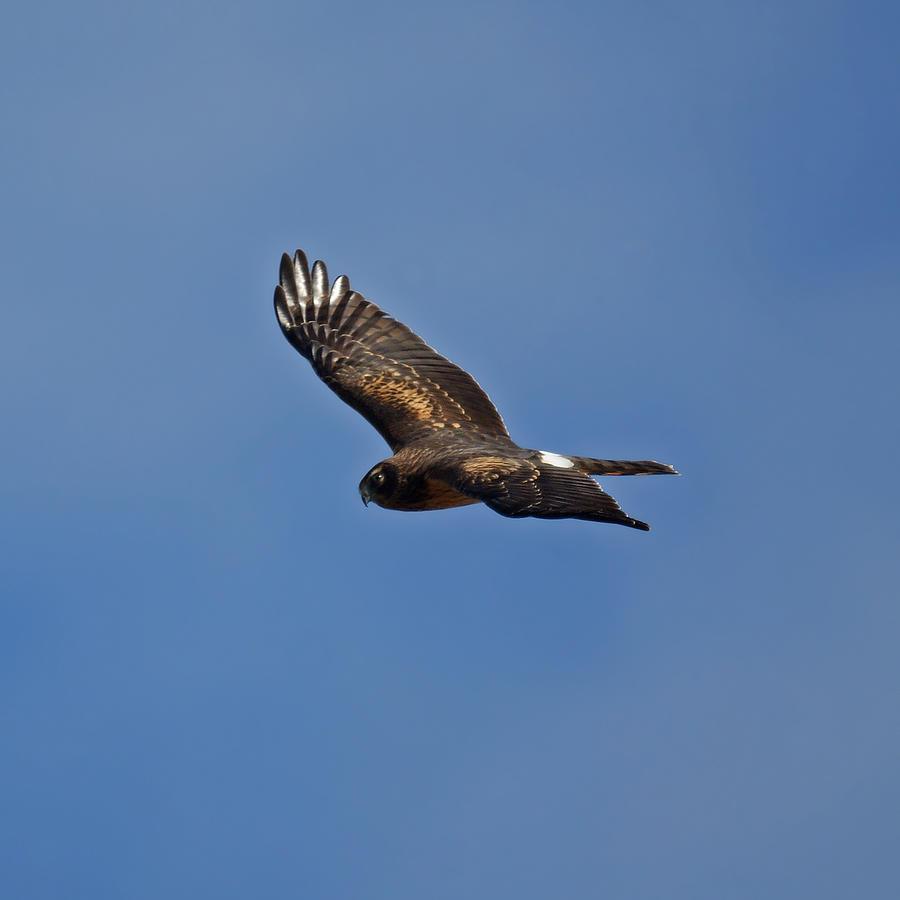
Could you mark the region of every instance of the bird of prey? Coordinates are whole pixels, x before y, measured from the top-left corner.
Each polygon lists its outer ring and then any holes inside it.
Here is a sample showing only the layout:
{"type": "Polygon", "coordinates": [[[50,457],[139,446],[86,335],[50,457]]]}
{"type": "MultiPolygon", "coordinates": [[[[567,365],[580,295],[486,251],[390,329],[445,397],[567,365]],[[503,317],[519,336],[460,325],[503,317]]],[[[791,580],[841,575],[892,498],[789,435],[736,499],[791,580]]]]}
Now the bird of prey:
{"type": "Polygon", "coordinates": [[[394,455],[372,467],[358,486],[363,501],[396,510],[436,510],[480,502],[507,517],[569,518],[612,523],[648,531],[650,526],[626,515],[591,475],[677,474],[671,466],[652,461],[604,460],[522,448],[512,441],[497,409],[473,378],[426,344],[424,340],[355,291],[343,274],[330,284],[325,263],[316,261],[311,271],[305,253],[298,249],[293,257],[283,254],[274,300],[278,321],[287,340],[311,363],[316,373],[340,398],[364,416],[388,442],[394,455]]]}

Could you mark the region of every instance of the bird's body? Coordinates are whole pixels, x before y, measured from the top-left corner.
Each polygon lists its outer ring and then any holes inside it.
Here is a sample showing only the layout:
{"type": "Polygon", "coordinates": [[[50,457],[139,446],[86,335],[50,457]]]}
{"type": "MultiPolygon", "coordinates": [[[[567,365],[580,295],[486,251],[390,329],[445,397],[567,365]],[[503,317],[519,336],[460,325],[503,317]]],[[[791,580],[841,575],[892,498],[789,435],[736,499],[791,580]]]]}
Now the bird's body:
{"type": "Polygon", "coordinates": [[[343,275],[330,286],[325,264],[317,260],[311,272],[305,254],[298,250],[293,259],[282,256],[280,283],[275,292],[275,306],[280,325],[290,343],[311,362],[316,372],[342,399],[362,414],[385,438],[395,454],[373,467],[360,484],[361,497],[386,508],[410,511],[442,509],[480,502],[509,517],[572,518],[611,522],[645,530],[650,526],[626,515],[590,475],[675,474],[673,467],[650,461],[614,461],[571,456],[522,448],[512,441],[496,408],[470,375],[434,351],[422,339],[353,290],[343,275]]]}

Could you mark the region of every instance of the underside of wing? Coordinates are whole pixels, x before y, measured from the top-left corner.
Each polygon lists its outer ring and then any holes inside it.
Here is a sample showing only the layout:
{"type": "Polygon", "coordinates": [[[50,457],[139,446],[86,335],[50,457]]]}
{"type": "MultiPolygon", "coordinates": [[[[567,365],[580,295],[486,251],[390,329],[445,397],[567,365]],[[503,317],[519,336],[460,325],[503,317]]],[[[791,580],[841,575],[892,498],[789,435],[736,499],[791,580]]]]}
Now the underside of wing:
{"type": "Polygon", "coordinates": [[[647,524],[626,515],[612,496],[603,491],[599,484],[588,475],[575,469],[535,463],[528,460],[486,456],[467,460],[457,467],[453,481],[454,488],[470,496],[480,499],[493,510],[508,517],[571,518],[618,524],[642,530],[650,530],[647,524]]]}
{"type": "Polygon", "coordinates": [[[343,400],[363,415],[382,435],[395,451],[409,442],[444,431],[467,432],[479,436],[508,437],[503,421],[491,401],[470,375],[429,347],[420,337],[350,288],[348,277],[342,275],[330,285],[325,264],[317,260],[311,272],[305,254],[298,249],[293,259],[284,254],[274,300],[278,321],[288,341],[310,361],[317,373],[343,400]]]}

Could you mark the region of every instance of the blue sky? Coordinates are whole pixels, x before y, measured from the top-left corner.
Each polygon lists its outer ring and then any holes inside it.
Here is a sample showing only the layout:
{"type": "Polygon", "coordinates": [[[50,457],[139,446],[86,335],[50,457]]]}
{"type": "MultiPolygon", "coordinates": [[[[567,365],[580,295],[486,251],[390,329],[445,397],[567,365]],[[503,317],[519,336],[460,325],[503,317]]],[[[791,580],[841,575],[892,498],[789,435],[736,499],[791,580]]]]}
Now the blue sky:
{"type": "Polygon", "coordinates": [[[470,897],[775,898],[897,896],[900,784],[897,352],[900,221],[897,14],[892,4],[811,3],[391,4],[185,3],[21,6],[7,14],[0,42],[3,117],[0,260],[4,281],[0,652],[0,889],[16,898],[470,897]],[[270,306],[280,253],[303,247],[476,376],[521,444],[560,452],[673,462],[685,477],[604,481],[629,513],[652,524],[651,534],[583,522],[509,521],[478,506],[419,516],[362,507],[355,486],[388,449],[366,422],[332,396],[282,338],[270,306]]]}

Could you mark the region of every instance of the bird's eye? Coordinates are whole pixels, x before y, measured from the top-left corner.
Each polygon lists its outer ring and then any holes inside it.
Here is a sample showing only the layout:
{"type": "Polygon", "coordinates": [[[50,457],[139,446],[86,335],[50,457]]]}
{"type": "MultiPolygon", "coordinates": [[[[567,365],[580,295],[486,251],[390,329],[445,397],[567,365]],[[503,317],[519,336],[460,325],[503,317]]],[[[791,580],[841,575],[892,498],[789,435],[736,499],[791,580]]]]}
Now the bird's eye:
{"type": "Polygon", "coordinates": [[[380,471],[375,473],[372,477],[373,483],[379,486],[383,484],[385,480],[385,476],[383,472],[380,471]]]}

